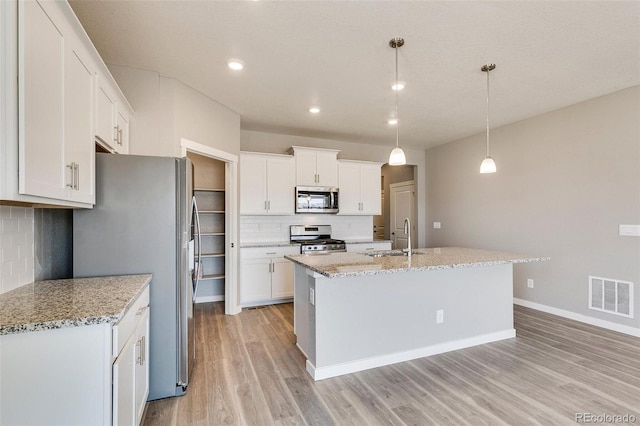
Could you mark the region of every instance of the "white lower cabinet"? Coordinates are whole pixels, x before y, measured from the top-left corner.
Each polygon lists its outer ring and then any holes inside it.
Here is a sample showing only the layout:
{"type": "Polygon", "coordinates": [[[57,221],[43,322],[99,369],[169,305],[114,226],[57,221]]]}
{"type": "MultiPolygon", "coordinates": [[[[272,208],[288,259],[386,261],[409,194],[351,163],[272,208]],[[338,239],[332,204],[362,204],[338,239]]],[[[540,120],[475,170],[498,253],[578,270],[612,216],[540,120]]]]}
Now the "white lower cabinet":
{"type": "Polygon", "coordinates": [[[251,306],[284,302],[293,297],[293,264],[288,260],[284,259],[284,255],[299,254],[299,245],[289,247],[245,248],[240,249],[240,297],[242,306],[251,306]]]}
{"type": "Polygon", "coordinates": [[[391,250],[391,242],[386,241],[384,242],[358,243],[347,243],[346,248],[347,252],[362,252],[380,250],[391,250]]]}
{"type": "Polygon", "coordinates": [[[117,324],[103,323],[3,335],[0,338],[0,424],[7,425],[63,424],[68,425],[139,425],[148,395],[148,372],[149,288],[147,287],[117,324]]]}

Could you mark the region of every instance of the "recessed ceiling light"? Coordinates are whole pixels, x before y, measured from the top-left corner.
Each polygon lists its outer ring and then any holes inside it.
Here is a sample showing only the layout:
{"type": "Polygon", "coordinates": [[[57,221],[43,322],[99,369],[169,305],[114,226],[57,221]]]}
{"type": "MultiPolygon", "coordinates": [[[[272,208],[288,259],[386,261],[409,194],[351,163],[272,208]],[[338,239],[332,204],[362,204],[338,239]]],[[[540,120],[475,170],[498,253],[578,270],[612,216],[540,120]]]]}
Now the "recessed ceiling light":
{"type": "Polygon", "coordinates": [[[309,108],[309,112],[313,114],[316,114],[320,112],[320,108],[316,106],[313,106],[309,108]]]}
{"type": "Polygon", "coordinates": [[[227,65],[230,69],[235,70],[241,70],[244,68],[244,64],[240,61],[235,59],[230,59],[232,60],[227,61],[227,65]]]}
{"type": "Polygon", "coordinates": [[[393,82],[391,86],[392,90],[402,90],[405,88],[406,84],[406,82],[402,81],[393,82]]]}
{"type": "Polygon", "coordinates": [[[389,119],[388,120],[388,124],[391,125],[396,125],[398,123],[398,119],[394,117],[393,117],[389,119]]]}

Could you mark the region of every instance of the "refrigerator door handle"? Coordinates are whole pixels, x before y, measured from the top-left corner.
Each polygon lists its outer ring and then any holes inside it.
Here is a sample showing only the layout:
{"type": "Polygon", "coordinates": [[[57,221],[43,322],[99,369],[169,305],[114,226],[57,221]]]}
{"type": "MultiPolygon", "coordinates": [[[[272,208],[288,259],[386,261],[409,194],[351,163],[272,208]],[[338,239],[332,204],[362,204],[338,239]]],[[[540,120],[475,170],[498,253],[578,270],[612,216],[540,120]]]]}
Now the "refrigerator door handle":
{"type": "Polygon", "coordinates": [[[195,303],[198,286],[201,274],[201,261],[202,257],[201,238],[201,229],[199,217],[199,211],[197,205],[196,197],[193,195],[193,208],[194,212],[196,229],[197,241],[196,263],[194,266],[194,285],[192,298],[195,303]]]}

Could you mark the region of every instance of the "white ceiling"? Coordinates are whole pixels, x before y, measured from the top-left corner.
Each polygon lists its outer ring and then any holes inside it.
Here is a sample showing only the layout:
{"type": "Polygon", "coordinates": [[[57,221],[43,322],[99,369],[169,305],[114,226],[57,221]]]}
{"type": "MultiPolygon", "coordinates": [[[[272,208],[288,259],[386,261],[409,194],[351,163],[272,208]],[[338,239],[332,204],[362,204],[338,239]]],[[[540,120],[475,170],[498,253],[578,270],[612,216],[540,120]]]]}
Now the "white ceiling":
{"type": "Polygon", "coordinates": [[[394,111],[394,94],[390,88],[395,72],[395,52],[387,43],[396,36],[406,39],[399,53],[399,74],[408,86],[399,96],[400,145],[411,147],[430,147],[484,131],[486,108],[486,74],[479,70],[486,62],[498,65],[491,75],[491,125],[495,127],[640,84],[640,1],[212,1],[70,0],[72,6],[106,63],[155,71],[180,80],[240,114],[243,129],[390,145],[395,144],[395,129],[385,122],[394,111]],[[245,70],[236,73],[225,67],[228,58],[238,58],[245,62],[245,70]],[[321,113],[313,116],[306,110],[313,104],[322,107],[321,113]]]}

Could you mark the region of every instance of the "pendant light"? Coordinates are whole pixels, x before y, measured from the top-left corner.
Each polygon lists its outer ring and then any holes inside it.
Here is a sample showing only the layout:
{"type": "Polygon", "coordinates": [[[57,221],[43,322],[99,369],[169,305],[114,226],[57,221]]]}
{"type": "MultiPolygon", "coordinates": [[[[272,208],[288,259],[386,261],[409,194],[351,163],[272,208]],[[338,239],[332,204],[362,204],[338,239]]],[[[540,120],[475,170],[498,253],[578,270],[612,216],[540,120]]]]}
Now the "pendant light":
{"type": "Polygon", "coordinates": [[[487,74],[487,104],[486,127],[486,157],[482,162],[480,168],[480,174],[496,173],[496,165],[494,161],[489,154],[489,110],[490,106],[489,97],[489,75],[490,71],[494,70],[496,66],[495,64],[486,64],[481,67],[481,71],[486,72],[487,74]]]}
{"type": "MultiPolygon", "coordinates": [[[[399,90],[395,90],[395,113],[396,125],[396,146],[390,154],[388,164],[393,166],[398,165],[406,165],[406,157],[403,151],[399,146],[399,127],[398,104],[398,94],[399,90]]],[[[395,77],[394,85],[398,85],[398,50],[404,43],[404,39],[396,37],[389,41],[389,46],[395,49],[395,77]]]]}

